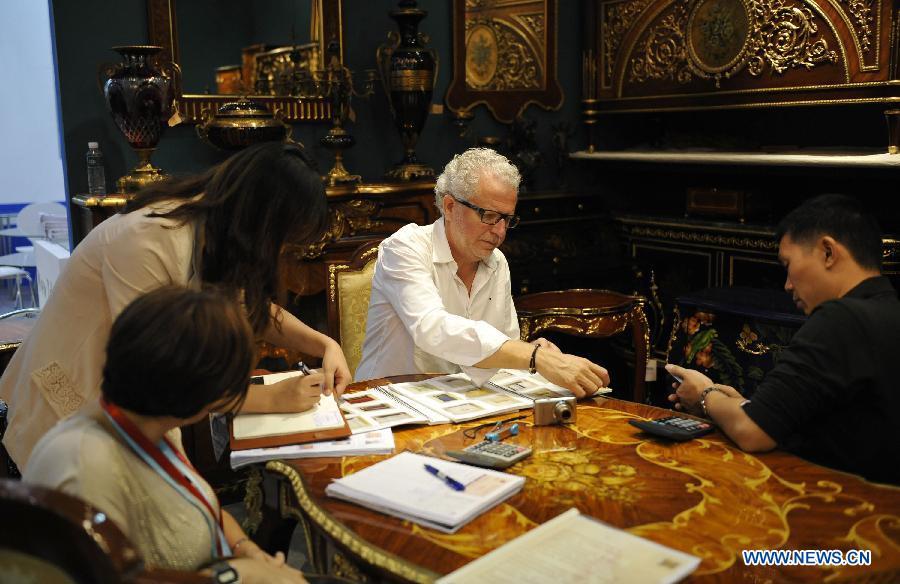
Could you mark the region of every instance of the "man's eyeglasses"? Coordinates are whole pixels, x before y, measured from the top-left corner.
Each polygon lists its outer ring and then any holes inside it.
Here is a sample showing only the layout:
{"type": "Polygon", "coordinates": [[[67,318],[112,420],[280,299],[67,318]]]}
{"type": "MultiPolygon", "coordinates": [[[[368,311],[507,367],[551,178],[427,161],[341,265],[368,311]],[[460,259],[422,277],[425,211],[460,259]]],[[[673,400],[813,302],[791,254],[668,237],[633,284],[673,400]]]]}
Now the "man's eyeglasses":
{"type": "Polygon", "coordinates": [[[490,225],[495,225],[502,220],[506,220],[506,229],[514,229],[520,222],[520,216],[513,214],[506,214],[493,210],[485,209],[473,204],[468,201],[460,199],[452,195],[450,195],[455,201],[477,212],[482,223],[490,225]]]}

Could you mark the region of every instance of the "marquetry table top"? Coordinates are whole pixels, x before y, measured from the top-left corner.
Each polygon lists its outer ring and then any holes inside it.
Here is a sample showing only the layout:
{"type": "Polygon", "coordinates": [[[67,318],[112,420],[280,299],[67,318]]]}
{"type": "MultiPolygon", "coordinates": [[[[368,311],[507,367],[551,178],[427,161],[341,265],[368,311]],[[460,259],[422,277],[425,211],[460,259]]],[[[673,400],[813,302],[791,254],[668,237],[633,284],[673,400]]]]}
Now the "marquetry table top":
{"type": "MultiPolygon", "coordinates": [[[[586,513],[635,534],[700,557],[701,563],[689,582],[766,582],[843,580],[875,575],[878,581],[900,581],[900,488],[870,483],[856,476],[827,469],[779,451],[757,455],[743,453],[719,432],[685,443],[668,443],[649,437],[627,423],[629,419],[655,418],[667,414],[666,410],[614,399],[599,398],[579,403],[577,424],[566,427],[554,426],[532,427],[530,416],[519,422],[523,432],[509,441],[530,445],[535,453],[507,471],[528,478],[522,492],[480,516],[452,536],[324,496],[324,489],[332,479],[346,475],[386,458],[377,456],[313,459],[269,463],[267,470],[285,476],[293,489],[287,505],[294,505],[358,560],[390,572],[400,580],[427,581],[451,571],[509,541],[574,506],[586,513]],[[743,549],[872,549],[871,567],[747,567],[740,556],[743,549]]],[[[474,443],[463,435],[463,429],[484,423],[483,419],[464,424],[417,427],[395,431],[396,452],[406,450],[436,456],[474,443]]],[[[360,389],[375,382],[353,385],[360,389]]]]}

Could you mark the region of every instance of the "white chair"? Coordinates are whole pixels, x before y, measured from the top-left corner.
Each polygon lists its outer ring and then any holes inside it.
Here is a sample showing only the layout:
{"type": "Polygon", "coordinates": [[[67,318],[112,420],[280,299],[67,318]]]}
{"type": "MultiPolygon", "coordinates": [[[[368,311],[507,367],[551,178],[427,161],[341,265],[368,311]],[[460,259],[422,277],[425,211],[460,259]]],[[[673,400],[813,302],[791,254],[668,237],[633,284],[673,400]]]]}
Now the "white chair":
{"type": "MultiPolygon", "coordinates": [[[[19,236],[42,240],[47,239],[68,245],[68,227],[66,209],[61,203],[33,203],[22,208],[16,216],[16,229],[19,236]]],[[[16,254],[9,254],[0,258],[0,280],[15,281],[15,308],[23,308],[22,280],[28,282],[31,301],[30,307],[36,306],[34,287],[31,275],[25,268],[35,266],[34,245],[30,246],[16,246],[16,254]]]]}
{"type": "Polygon", "coordinates": [[[15,280],[15,308],[19,309],[24,308],[22,293],[21,288],[23,278],[28,282],[31,301],[30,307],[35,307],[34,287],[31,276],[28,271],[19,267],[9,266],[0,266],[0,280],[15,280]]]}
{"type": "Polygon", "coordinates": [[[16,219],[16,226],[23,237],[28,237],[47,238],[43,224],[46,218],[52,218],[53,221],[59,222],[61,220],[65,225],[67,215],[65,206],[59,203],[54,203],[34,203],[27,205],[20,210],[16,219]]]}

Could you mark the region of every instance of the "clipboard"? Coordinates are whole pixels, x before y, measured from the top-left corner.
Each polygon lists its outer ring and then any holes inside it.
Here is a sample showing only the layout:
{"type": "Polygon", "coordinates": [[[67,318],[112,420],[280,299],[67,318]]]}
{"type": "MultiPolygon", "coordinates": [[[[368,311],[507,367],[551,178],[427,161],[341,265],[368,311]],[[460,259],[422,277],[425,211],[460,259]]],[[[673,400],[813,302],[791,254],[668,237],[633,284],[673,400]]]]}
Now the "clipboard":
{"type": "Polygon", "coordinates": [[[282,434],[253,438],[235,439],[233,428],[233,417],[229,417],[229,443],[231,451],[238,451],[259,448],[265,448],[320,441],[342,439],[351,436],[351,430],[342,412],[343,427],[324,430],[318,430],[287,434],[282,434]]]}

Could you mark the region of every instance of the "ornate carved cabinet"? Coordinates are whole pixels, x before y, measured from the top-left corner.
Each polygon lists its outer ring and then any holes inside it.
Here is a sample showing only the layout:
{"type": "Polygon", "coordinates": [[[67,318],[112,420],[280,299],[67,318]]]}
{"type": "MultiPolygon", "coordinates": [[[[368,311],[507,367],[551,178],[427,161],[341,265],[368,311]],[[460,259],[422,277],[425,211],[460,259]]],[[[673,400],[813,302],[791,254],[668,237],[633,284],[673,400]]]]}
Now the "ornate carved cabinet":
{"type": "Polygon", "coordinates": [[[284,251],[282,271],[286,286],[292,293],[302,296],[317,294],[325,289],[327,281],[324,259],[347,260],[362,241],[386,237],[408,223],[427,224],[435,221],[438,211],[434,204],[434,183],[429,181],[405,183],[378,183],[328,187],[327,192],[329,204],[329,227],[317,243],[305,246],[291,246],[284,251]]]}
{"type": "Polygon", "coordinates": [[[590,120],[603,111],[646,111],[730,107],[878,102],[888,104],[897,101],[900,93],[897,58],[898,2],[891,0],[591,0],[587,10],[588,36],[584,54],[584,112],[590,120]]]}

